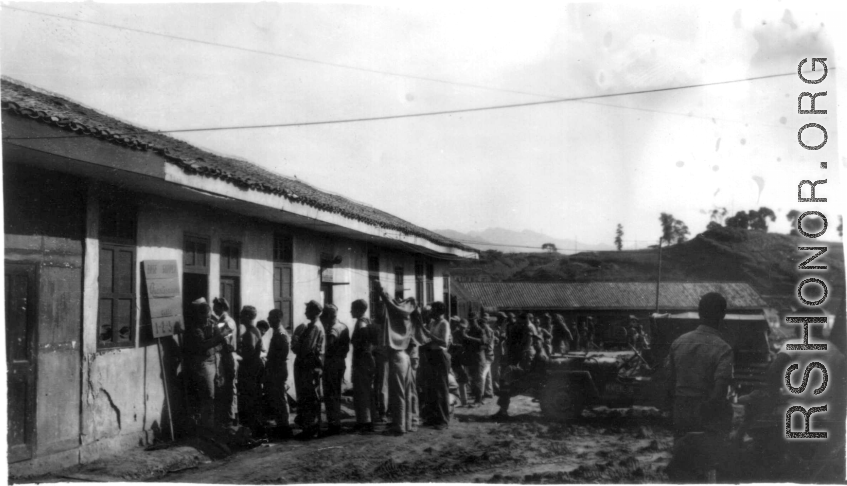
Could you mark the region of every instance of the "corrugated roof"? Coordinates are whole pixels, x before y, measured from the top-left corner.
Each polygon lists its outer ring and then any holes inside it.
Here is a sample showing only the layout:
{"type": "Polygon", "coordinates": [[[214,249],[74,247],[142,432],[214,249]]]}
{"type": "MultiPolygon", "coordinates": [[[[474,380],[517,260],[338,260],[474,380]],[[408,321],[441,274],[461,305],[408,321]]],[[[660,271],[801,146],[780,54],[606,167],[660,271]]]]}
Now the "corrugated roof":
{"type": "Polygon", "coordinates": [[[131,125],[59,96],[34,90],[5,78],[2,81],[2,109],[4,113],[33,119],[82,136],[90,136],[135,150],[155,152],[187,173],[223,180],[238,187],[282,196],[289,200],[375,226],[421,237],[435,244],[475,252],[479,251],[370,206],[355,202],[343,197],[318,190],[301,181],[282,176],[245,161],[214,154],[160,133],[138,133],[148,131],[131,125]]]}
{"type": "MultiPolygon", "coordinates": [[[[460,288],[464,295],[491,310],[500,309],[521,309],[525,310],[544,309],[642,310],[654,310],[656,306],[656,284],[648,282],[569,282],[565,283],[491,282],[457,282],[452,285],[460,288]]],[[[659,309],[697,309],[700,297],[709,292],[720,292],[728,301],[728,310],[747,310],[760,309],[767,305],[748,283],[727,283],[723,282],[703,283],[663,282],[660,286],[659,309]]]]}

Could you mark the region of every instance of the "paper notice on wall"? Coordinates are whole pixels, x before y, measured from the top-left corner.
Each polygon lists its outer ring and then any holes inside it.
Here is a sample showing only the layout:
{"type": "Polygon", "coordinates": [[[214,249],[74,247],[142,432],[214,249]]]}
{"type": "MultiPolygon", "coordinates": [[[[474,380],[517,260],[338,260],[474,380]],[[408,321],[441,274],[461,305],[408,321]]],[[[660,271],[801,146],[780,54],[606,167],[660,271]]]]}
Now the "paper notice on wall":
{"type": "Polygon", "coordinates": [[[173,260],[154,260],[144,262],[144,274],[148,297],[149,313],[151,319],[152,331],[155,338],[174,335],[175,329],[183,329],[182,300],[179,282],[177,262],[173,260]]]}

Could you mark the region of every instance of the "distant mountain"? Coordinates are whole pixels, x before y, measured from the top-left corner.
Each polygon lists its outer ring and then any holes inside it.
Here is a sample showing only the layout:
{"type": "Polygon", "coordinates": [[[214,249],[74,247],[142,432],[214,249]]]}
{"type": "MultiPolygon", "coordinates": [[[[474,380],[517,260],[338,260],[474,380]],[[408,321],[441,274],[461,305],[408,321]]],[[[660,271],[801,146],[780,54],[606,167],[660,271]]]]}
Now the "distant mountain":
{"type": "Polygon", "coordinates": [[[434,231],[446,237],[460,241],[480,250],[496,250],[504,252],[543,252],[541,246],[547,243],[553,243],[561,253],[573,253],[577,251],[602,251],[615,249],[610,245],[593,244],[566,239],[560,239],[529,230],[517,231],[500,228],[489,228],[483,231],[472,231],[465,233],[447,229],[434,231]]]}

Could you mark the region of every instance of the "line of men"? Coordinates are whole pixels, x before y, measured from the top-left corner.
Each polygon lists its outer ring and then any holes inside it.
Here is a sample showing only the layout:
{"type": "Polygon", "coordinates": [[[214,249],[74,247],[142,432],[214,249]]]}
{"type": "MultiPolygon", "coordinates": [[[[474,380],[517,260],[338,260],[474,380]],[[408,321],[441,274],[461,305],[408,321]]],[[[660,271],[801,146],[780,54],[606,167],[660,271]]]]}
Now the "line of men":
{"type": "Polygon", "coordinates": [[[388,424],[388,434],[398,435],[415,431],[420,424],[441,430],[449,426],[452,405],[451,382],[456,381],[461,406],[476,407],[498,394],[499,419],[507,413],[509,397],[523,391],[527,372],[541,370],[553,348],[564,353],[573,340],[561,316],[543,316],[539,331],[531,314],[522,313],[518,321],[512,314],[498,313],[496,327],[491,327],[488,314],[470,314],[468,319],[445,319],[446,307],[439,301],[422,310],[414,299],[393,299],[377,285],[381,303],[374,322],[367,318],[368,303],[360,299],[352,303],[350,313],[355,322],[351,329],[338,319],[338,307],[311,301],[306,304],[304,321],[290,336],[283,325],[283,311],[271,309],[266,321],[258,321],[255,306],[244,306],[238,314],[238,323],[230,314],[228,301],[216,297],[210,307],[204,298],[193,302],[183,347],[190,415],[194,424],[205,429],[236,426],[240,422],[256,435],[284,439],[294,436],[289,417],[288,356],[294,354],[293,378],[297,400],[294,424],[302,431],[295,437],[308,440],[321,433],[321,403],[325,405],[327,424],[324,436],[341,433],[341,396],[347,356],[352,347],[353,404],[358,432],[373,432],[376,424],[388,424]],[[264,425],[270,417],[276,426],[266,430],[264,425]]]}

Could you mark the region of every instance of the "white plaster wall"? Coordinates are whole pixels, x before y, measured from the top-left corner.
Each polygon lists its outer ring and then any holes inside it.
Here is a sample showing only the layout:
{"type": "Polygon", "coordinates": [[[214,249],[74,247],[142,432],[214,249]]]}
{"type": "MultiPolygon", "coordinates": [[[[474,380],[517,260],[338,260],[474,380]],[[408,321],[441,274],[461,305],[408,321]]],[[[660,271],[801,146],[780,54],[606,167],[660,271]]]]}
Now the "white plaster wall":
{"type": "MultiPolygon", "coordinates": [[[[241,305],[255,305],[262,320],[273,307],[273,240],[275,232],[293,235],[292,302],[294,328],[305,321],[305,304],[310,300],[320,300],[321,281],[320,266],[321,254],[342,257],[342,263],[331,269],[335,283],[347,283],[333,287],[333,301],[339,309],[339,319],[348,325],[352,336],[354,322],[349,311],[353,300],[368,299],[368,246],[365,242],[326,237],[318,233],[286,227],[222,212],[203,206],[164,200],[151,200],[143,203],[138,216],[137,273],[136,281],[140,306],[141,264],[146,260],[176,260],[181,283],[183,274],[182,257],[183,241],[186,234],[208,238],[210,243],[209,280],[209,298],[218,296],[220,281],[220,244],[222,240],[237,241],[242,244],[241,291],[241,305]]],[[[100,439],[132,431],[149,430],[162,424],[165,400],[157,349],[154,345],[99,353],[89,364],[89,380],[87,390],[91,412],[88,428],[93,438],[100,439]],[[112,405],[131,414],[126,416],[122,413],[120,429],[110,409],[112,405]],[[104,390],[112,400],[105,400],[104,390]]],[[[403,265],[405,297],[413,296],[415,283],[414,267],[416,255],[399,251],[382,250],[380,254],[380,279],[388,292],[395,290],[394,267],[403,265]]],[[[435,261],[434,300],[442,300],[442,274],[446,266],[435,261]]],[[[92,328],[87,334],[87,349],[96,349],[96,314],[85,323],[92,328]]],[[[293,353],[289,358],[289,383],[293,394],[293,353]]],[[[348,358],[345,388],[350,387],[351,353],[348,358]]],[[[96,313],[96,305],[87,307],[96,313]]]]}

